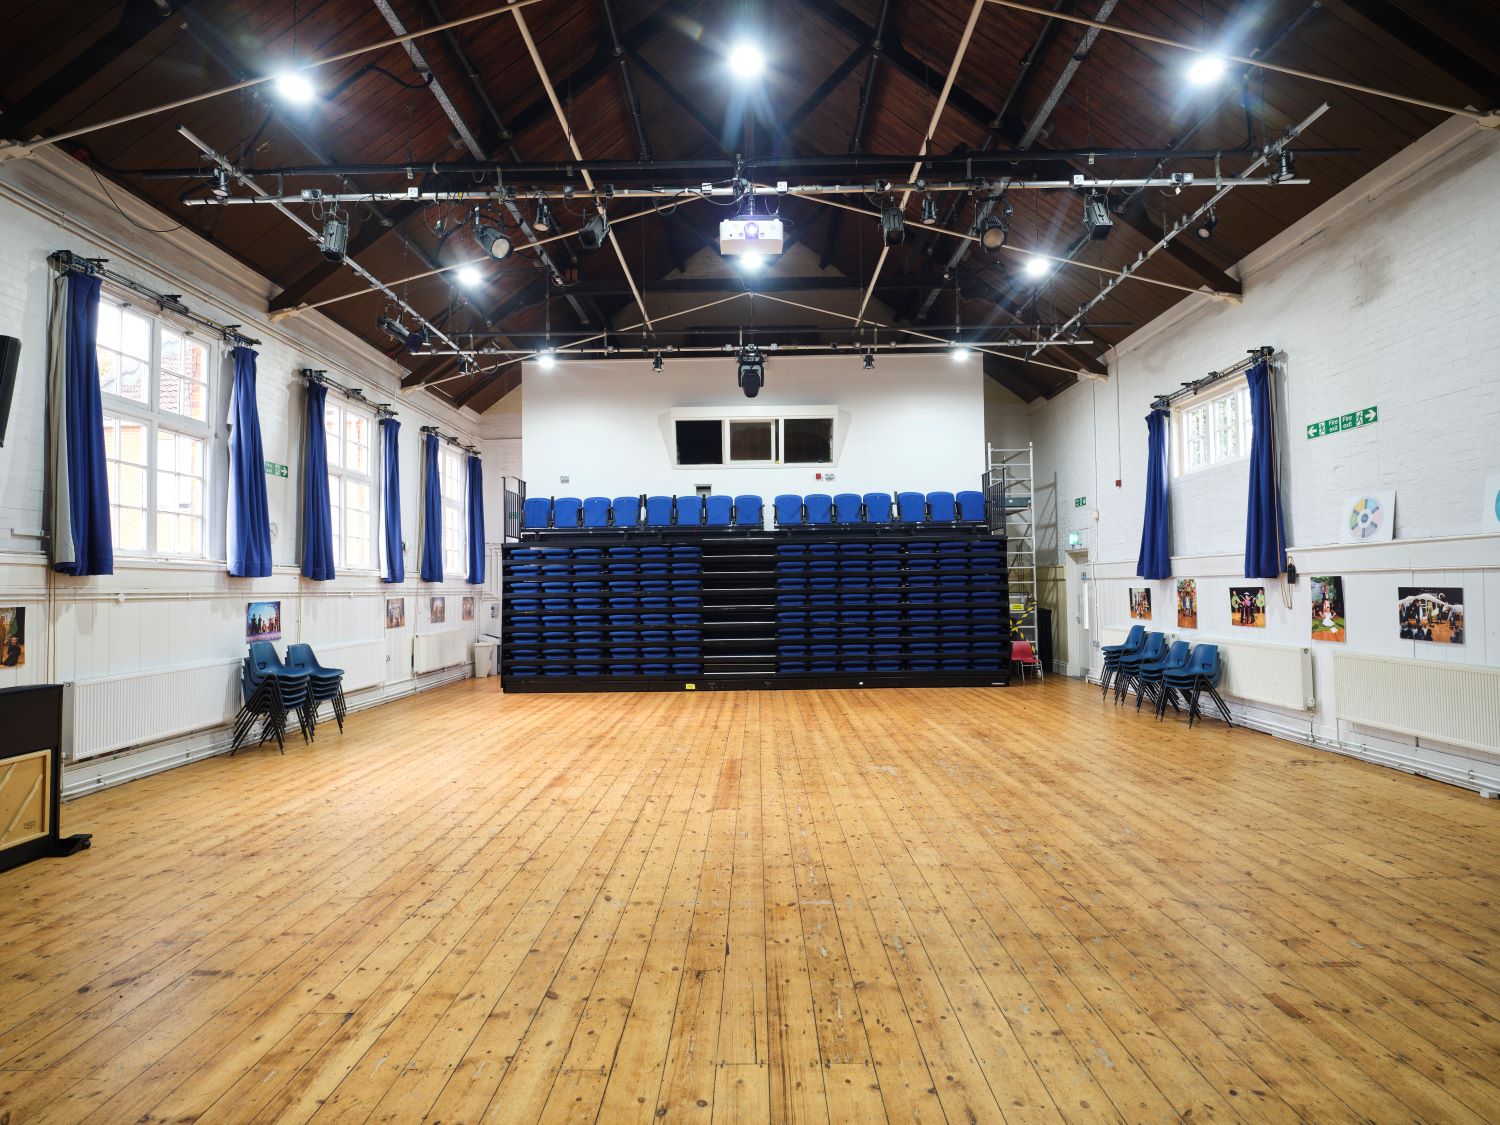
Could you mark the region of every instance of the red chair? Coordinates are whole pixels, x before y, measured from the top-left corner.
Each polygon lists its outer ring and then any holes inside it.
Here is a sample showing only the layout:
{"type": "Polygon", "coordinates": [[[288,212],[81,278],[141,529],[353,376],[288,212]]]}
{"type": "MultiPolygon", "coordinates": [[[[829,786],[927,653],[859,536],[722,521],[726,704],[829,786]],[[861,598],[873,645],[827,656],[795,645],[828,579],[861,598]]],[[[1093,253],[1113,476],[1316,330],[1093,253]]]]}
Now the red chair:
{"type": "Polygon", "coordinates": [[[1019,668],[1023,681],[1028,667],[1035,671],[1039,678],[1044,678],[1044,669],[1030,642],[1023,640],[1012,641],[1012,648],[1011,661],[1013,666],[1019,668]]]}

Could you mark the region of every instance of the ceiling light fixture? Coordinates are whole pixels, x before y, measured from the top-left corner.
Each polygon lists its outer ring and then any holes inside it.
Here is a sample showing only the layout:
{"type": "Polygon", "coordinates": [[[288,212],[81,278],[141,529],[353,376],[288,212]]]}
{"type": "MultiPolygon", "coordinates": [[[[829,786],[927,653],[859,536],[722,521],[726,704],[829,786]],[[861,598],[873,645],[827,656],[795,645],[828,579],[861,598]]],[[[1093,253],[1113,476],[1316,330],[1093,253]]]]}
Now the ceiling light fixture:
{"type": "Polygon", "coordinates": [[[1217,81],[1222,77],[1226,69],[1225,61],[1219,56],[1210,54],[1200,56],[1190,66],[1187,72],[1187,76],[1190,82],[1198,86],[1208,85],[1217,81]]]}
{"type": "Polygon", "coordinates": [[[755,251],[738,255],[739,264],[747,272],[757,272],[763,267],[765,259],[763,255],[755,251]]]}
{"type": "Polygon", "coordinates": [[[758,47],[750,43],[742,42],[733,46],[728,54],[727,59],[730,70],[738,78],[747,80],[759,77],[765,69],[765,57],[758,47]]]}
{"type": "Polygon", "coordinates": [[[483,277],[479,270],[471,265],[466,265],[459,268],[456,272],[456,279],[462,285],[468,288],[473,288],[482,283],[483,277]]]}
{"type": "Polygon", "coordinates": [[[747,398],[755,398],[765,383],[764,357],[756,345],[752,344],[742,348],[738,354],[738,384],[747,398]]]}
{"type": "Polygon", "coordinates": [[[334,215],[325,220],[319,242],[320,249],[325,259],[335,263],[343,263],[347,247],[349,229],[347,217],[340,215],[334,215]]]}
{"type": "Polygon", "coordinates": [[[279,75],[275,82],[277,92],[283,99],[293,104],[308,104],[316,95],[316,91],[311,81],[300,72],[290,71],[279,75]]]}
{"type": "Polygon", "coordinates": [[[1040,256],[1031,256],[1024,264],[1024,271],[1027,276],[1034,279],[1038,279],[1045,276],[1050,272],[1052,265],[1050,259],[1040,256]]]}
{"type": "Polygon", "coordinates": [[[652,363],[652,371],[655,373],[661,373],[664,368],[664,360],[661,352],[657,351],[654,355],[652,363]]]}
{"type": "Polygon", "coordinates": [[[980,244],[985,251],[991,253],[996,253],[1005,246],[1008,239],[1008,227],[998,218],[992,214],[984,217],[978,225],[978,237],[980,244]]]}
{"type": "Polygon", "coordinates": [[[863,357],[863,370],[873,370],[875,367],[875,356],[873,350],[866,350],[863,357]]]}
{"type": "Polygon", "coordinates": [[[474,233],[475,242],[489,257],[497,261],[502,261],[510,255],[513,249],[513,243],[503,231],[485,224],[477,224],[474,233]]]}
{"type": "Polygon", "coordinates": [[[395,340],[405,344],[408,336],[408,331],[400,321],[388,316],[382,315],[377,320],[377,325],[381,331],[395,340]]]}
{"type": "Polygon", "coordinates": [[[532,225],[534,230],[543,233],[549,233],[554,228],[554,220],[550,208],[544,200],[539,199],[536,206],[534,219],[532,225]]]}
{"type": "Polygon", "coordinates": [[[923,199],[921,209],[921,224],[927,226],[937,225],[938,218],[937,203],[935,198],[927,194],[923,199]]]}
{"type": "Polygon", "coordinates": [[[972,357],[973,353],[971,348],[959,341],[955,341],[951,346],[950,351],[950,356],[954,362],[965,362],[972,357]]]}
{"type": "Polygon", "coordinates": [[[586,251],[594,251],[600,248],[608,236],[609,227],[607,218],[602,210],[594,212],[580,229],[578,235],[581,246],[586,251]]]}
{"type": "Polygon", "coordinates": [[[1110,213],[1105,196],[1096,193],[1092,193],[1084,198],[1084,224],[1091,240],[1099,241],[1108,238],[1114,227],[1114,221],[1110,213]]]}
{"type": "Polygon", "coordinates": [[[550,345],[537,353],[537,360],[540,367],[549,370],[554,368],[556,364],[556,354],[554,349],[550,345]]]}
{"type": "Polygon", "coordinates": [[[905,238],[905,224],[904,215],[900,207],[889,205],[882,209],[880,222],[886,245],[891,246],[899,245],[905,238]]]}
{"type": "Polygon", "coordinates": [[[1218,221],[1214,210],[1211,210],[1201,219],[1196,228],[1196,232],[1199,238],[1206,240],[1213,236],[1218,221]]]}
{"type": "Polygon", "coordinates": [[[220,167],[214,169],[210,186],[210,192],[217,199],[229,198],[230,190],[228,173],[224,168],[220,167]]]}

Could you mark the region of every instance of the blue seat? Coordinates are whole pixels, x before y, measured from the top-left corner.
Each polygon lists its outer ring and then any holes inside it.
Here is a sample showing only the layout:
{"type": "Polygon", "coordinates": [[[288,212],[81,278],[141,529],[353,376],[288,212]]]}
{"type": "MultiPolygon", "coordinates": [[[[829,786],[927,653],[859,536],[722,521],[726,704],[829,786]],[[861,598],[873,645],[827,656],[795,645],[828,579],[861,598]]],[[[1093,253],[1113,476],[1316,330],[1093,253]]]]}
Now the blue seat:
{"type": "Polygon", "coordinates": [[[736,496],[734,502],[735,513],[734,518],[735,525],[741,527],[761,527],[763,522],[763,499],[758,495],[747,495],[736,496]]]}
{"type": "Polygon", "coordinates": [[[777,527],[801,526],[803,522],[802,496],[790,494],[783,494],[776,497],[774,501],[774,510],[777,527]]]}
{"type": "Polygon", "coordinates": [[[897,501],[898,522],[905,523],[920,523],[926,520],[926,504],[925,497],[920,492],[898,492],[897,501]]]}
{"type": "Polygon", "coordinates": [[[954,493],[945,491],[928,492],[926,499],[929,512],[928,518],[935,522],[953,522],[957,520],[957,512],[954,493]]]}
{"type": "Polygon", "coordinates": [[[1119,654],[1115,693],[1117,703],[1124,699],[1132,687],[1136,686],[1136,677],[1142,665],[1162,659],[1166,650],[1166,641],[1165,634],[1161,632],[1149,632],[1146,637],[1144,644],[1133,652],[1119,654]]]}
{"type": "Polygon", "coordinates": [[[549,527],[552,510],[552,502],[550,498],[538,497],[531,497],[526,499],[523,505],[523,527],[528,530],[543,529],[549,527]]]}
{"type": "Polygon", "coordinates": [[[573,497],[560,497],[553,500],[553,528],[562,528],[573,529],[580,526],[582,503],[580,499],[573,497]]]}
{"type": "Polygon", "coordinates": [[[646,517],[646,526],[651,527],[664,527],[671,526],[673,519],[673,498],[669,496],[648,496],[645,503],[646,517]]]}
{"type": "Polygon", "coordinates": [[[958,513],[958,519],[973,522],[985,522],[986,516],[984,497],[981,492],[973,490],[959,491],[955,497],[958,513]]]}
{"type": "Polygon", "coordinates": [[[639,525],[641,510],[641,501],[639,496],[615,497],[611,505],[611,515],[613,526],[618,527],[635,527],[639,525]]]}
{"type": "Polygon", "coordinates": [[[815,494],[807,494],[804,499],[806,515],[806,521],[809,525],[824,526],[832,523],[833,513],[833,498],[827,494],[815,494]]]}
{"type": "Polygon", "coordinates": [[[1221,716],[1228,725],[1233,725],[1231,716],[1217,689],[1222,677],[1222,664],[1217,644],[1200,644],[1194,648],[1187,664],[1180,672],[1165,673],[1163,680],[1163,691],[1173,693],[1181,692],[1188,700],[1189,728],[1200,714],[1198,704],[1201,693],[1206,691],[1214,702],[1221,716]]]}
{"type": "Polygon", "coordinates": [[[1164,678],[1169,672],[1175,674],[1185,670],[1189,658],[1191,646],[1185,641],[1172,642],[1164,658],[1142,663],[1136,674],[1138,689],[1136,709],[1140,710],[1141,704],[1148,695],[1155,701],[1158,714],[1164,709],[1166,701],[1163,685],[1164,678]]]}
{"type": "Polygon", "coordinates": [[[864,493],[865,522],[873,524],[884,524],[891,522],[892,512],[892,498],[889,493],[864,493]]]}
{"type": "Polygon", "coordinates": [[[734,504],[732,498],[727,495],[714,494],[706,498],[704,503],[705,519],[705,525],[713,527],[726,527],[730,525],[733,517],[734,504]]]}
{"type": "Polygon", "coordinates": [[[1111,679],[1118,671],[1122,656],[1135,653],[1145,644],[1146,627],[1142,625],[1135,625],[1130,630],[1125,641],[1121,645],[1103,646],[1101,652],[1103,663],[1100,680],[1103,696],[1108,694],[1111,679]]]}
{"type": "Polygon", "coordinates": [[[703,498],[694,494],[676,497],[676,520],[677,526],[701,527],[703,520],[703,498]]]}
{"type": "Polygon", "coordinates": [[[596,496],[585,498],[582,505],[582,523],[585,528],[603,528],[609,526],[611,502],[607,497],[596,496]]]}
{"type": "Polygon", "coordinates": [[[841,493],[835,495],[833,499],[835,518],[839,524],[858,524],[862,522],[862,503],[861,498],[858,494],[850,493],[841,493]]]}

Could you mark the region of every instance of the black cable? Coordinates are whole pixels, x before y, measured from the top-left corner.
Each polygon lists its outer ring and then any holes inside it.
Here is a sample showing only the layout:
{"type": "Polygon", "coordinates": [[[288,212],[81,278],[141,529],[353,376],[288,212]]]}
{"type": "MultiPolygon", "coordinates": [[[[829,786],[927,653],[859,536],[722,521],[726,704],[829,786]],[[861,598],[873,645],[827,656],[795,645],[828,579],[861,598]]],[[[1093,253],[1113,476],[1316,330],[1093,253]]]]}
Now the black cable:
{"type": "Polygon", "coordinates": [[[170,233],[183,228],[187,225],[181,222],[172,227],[159,230],[145,226],[127,214],[115,200],[105,181],[99,174],[97,170],[90,165],[90,170],[107,199],[120,215],[135,227],[147,233],[160,234],[170,233]]]}

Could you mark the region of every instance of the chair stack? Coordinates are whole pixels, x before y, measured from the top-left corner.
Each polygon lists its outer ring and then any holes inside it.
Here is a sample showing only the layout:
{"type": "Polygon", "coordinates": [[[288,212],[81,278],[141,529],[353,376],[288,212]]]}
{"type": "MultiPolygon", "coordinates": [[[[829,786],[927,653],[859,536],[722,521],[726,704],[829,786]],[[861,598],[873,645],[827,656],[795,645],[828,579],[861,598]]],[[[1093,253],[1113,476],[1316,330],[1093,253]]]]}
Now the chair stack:
{"type": "Polygon", "coordinates": [[[855,539],[837,542],[779,543],[776,550],[776,653],[778,674],[807,675],[882,673],[999,673],[1009,662],[1003,603],[1003,544],[997,539],[978,538],[937,542],[855,539]]]}
{"type": "Polygon", "coordinates": [[[340,731],[342,734],[347,710],[342,687],[343,669],[325,667],[320,664],[311,646],[306,644],[292,644],[287,647],[287,666],[293,673],[304,674],[308,677],[312,700],[311,713],[315,723],[318,705],[326,701],[330,703],[340,731]]]}
{"type": "Polygon", "coordinates": [[[1125,657],[1136,654],[1144,646],[1146,630],[1144,626],[1137,625],[1132,627],[1125,641],[1119,645],[1101,647],[1103,662],[1100,681],[1103,695],[1108,696],[1112,680],[1119,672],[1121,660],[1125,657]]]}
{"type": "Polygon", "coordinates": [[[696,545],[651,544],[577,545],[507,547],[505,563],[509,582],[505,603],[503,675],[519,679],[543,677],[681,677],[702,674],[702,548],[696,545]]]}
{"type": "Polygon", "coordinates": [[[1142,666],[1148,663],[1154,663],[1162,659],[1166,650],[1166,635],[1161,632],[1151,632],[1146,635],[1144,643],[1139,649],[1119,654],[1116,667],[1115,684],[1115,700],[1117,704],[1123,702],[1132,688],[1139,690],[1139,677],[1142,666]]]}
{"type": "Polygon", "coordinates": [[[1165,704],[1170,701],[1176,710],[1178,693],[1187,701],[1189,728],[1200,715],[1199,702],[1202,694],[1206,692],[1213,701],[1226,724],[1233,726],[1230,712],[1217,690],[1223,669],[1218,646],[1213,644],[1201,644],[1194,647],[1189,657],[1180,670],[1164,672],[1163,690],[1157,704],[1157,713],[1159,718],[1164,714],[1165,704]]]}
{"type": "Polygon", "coordinates": [[[252,730],[257,719],[263,720],[259,742],[263,743],[269,737],[275,737],[282,753],[284,749],[287,713],[295,713],[305,743],[310,740],[314,732],[314,716],[309,678],[305,673],[299,674],[283,664],[272,645],[266,642],[253,642],[243,662],[241,675],[242,707],[235,720],[231,748],[231,757],[252,730]]]}

